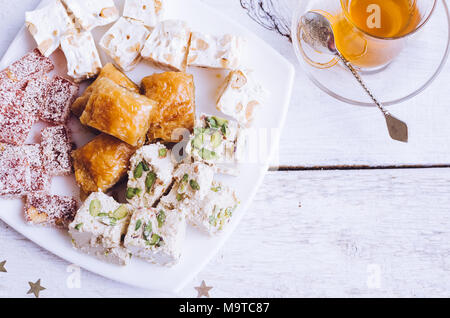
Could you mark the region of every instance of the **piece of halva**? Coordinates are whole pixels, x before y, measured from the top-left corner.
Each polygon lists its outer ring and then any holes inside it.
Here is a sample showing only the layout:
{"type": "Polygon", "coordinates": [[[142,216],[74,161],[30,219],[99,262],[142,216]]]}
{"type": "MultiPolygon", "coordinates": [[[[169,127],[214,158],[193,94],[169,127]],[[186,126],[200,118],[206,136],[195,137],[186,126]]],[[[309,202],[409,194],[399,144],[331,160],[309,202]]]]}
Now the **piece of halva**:
{"type": "Polygon", "coordinates": [[[125,240],[125,246],[132,255],[142,258],[147,261],[153,263],[166,266],[171,266],[177,264],[181,256],[183,243],[185,239],[186,227],[185,215],[177,210],[171,210],[160,204],[156,209],[136,209],[133,213],[125,240]]]}
{"type": "Polygon", "coordinates": [[[128,173],[128,182],[126,196],[130,204],[136,207],[151,208],[154,204],[166,191],[172,183],[173,178],[174,166],[171,157],[171,152],[165,146],[158,143],[150,145],[144,146],[137,151],[130,161],[130,169],[128,173]]]}
{"type": "Polygon", "coordinates": [[[97,192],[90,195],[86,200],[78,211],[73,222],[69,226],[69,233],[71,236],[74,247],[84,252],[97,257],[108,262],[120,265],[126,265],[130,258],[129,254],[123,245],[122,241],[122,237],[127,231],[131,213],[131,209],[128,205],[120,204],[111,197],[101,192],[97,192]]]}

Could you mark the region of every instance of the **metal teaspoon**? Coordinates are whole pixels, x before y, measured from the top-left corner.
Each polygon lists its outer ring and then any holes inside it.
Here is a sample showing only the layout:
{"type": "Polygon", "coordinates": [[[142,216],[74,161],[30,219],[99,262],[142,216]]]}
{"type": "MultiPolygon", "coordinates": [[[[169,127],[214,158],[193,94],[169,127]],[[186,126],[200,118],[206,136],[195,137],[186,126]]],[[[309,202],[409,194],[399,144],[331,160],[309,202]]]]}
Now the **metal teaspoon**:
{"type": "Polygon", "coordinates": [[[313,11],[309,11],[301,17],[301,26],[299,30],[303,30],[303,40],[314,49],[319,52],[336,55],[352,73],[357,80],[384,115],[385,117],[390,137],[395,140],[403,142],[408,142],[408,127],[404,122],[391,115],[389,111],[387,111],[375,97],[366,85],[357,71],[351,64],[336,48],[334,34],[329,20],[321,14],[313,11]]]}

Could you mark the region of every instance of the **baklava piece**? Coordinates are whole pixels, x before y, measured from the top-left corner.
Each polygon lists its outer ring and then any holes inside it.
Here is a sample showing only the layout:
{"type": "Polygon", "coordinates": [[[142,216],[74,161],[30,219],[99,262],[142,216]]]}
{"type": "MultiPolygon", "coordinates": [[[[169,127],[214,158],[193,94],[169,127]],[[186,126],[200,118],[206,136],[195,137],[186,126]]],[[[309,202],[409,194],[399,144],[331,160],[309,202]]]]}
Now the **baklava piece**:
{"type": "Polygon", "coordinates": [[[183,243],[185,239],[186,227],[185,215],[177,210],[171,210],[160,206],[156,209],[136,209],[131,219],[127,234],[125,238],[125,246],[132,254],[141,258],[151,263],[167,266],[172,266],[179,262],[181,256],[183,243]]]}
{"type": "Polygon", "coordinates": [[[75,100],[71,107],[72,111],[77,117],[81,116],[87,104],[92,93],[100,81],[101,78],[107,78],[111,80],[117,84],[134,92],[139,94],[139,87],[134,83],[124,74],[120,71],[112,64],[108,62],[102,69],[99,75],[95,81],[88,87],[80,97],[75,100]]]}
{"type": "Polygon", "coordinates": [[[77,211],[77,201],[73,198],[64,196],[41,194],[32,194],[26,196],[25,211],[25,219],[29,224],[47,226],[55,226],[63,229],[67,229],[69,225],[73,220],[77,211]]]}
{"type": "Polygon", "coordinates": [[[155,74],[147,77],[142,80],[142,89],[147,97],[157,102],[157,106],[153,112],[147,139],[151,142],[161,140],[165,142],[178,142],[179,140],[175,139],[174,132],[178,129],[182,128],[187,129],[192,133],[195,122],[195,93],[194,80],[192,75],[180,72],[165,72],[167,73],[155,74]]]}
{"type": "Polygon", "coordinates": [[[98,51],[97,49],[92,34],[88,31],[79,33],[66,35],[61,40],[61,48],[65,55],[67,61],[68,75],[76,82],[78,82],[95,77],[100,71],[102,67],[98,51]]]}
{"type": "Polygon", "coordinates": [[[100,41],[100,45],[104,50],[123,71],[131,71],[141,59],[140,53],[150,33],[150,31],[146,28],[142,22],[122,17],[104,34],[104,35],[100,41]]]}
{"type": "Polygon", "coordinates": [[[64,78],[56,75],[49,84],[45,100],[44,107],[40,109],[39,115],[40,119],[53,124],[64,124],[68,119],[70,115],[70,107],[78,94],[79,86],[64,78]]]}
{"type": "Polygon", "coordinates": [[[43,55],[47,57],[51,55],[60,45],[61,38],[64,34],[77,32],[75,26],[66,11],[60,0],[53,0],[48,5],[40,9],[28,12],[25,15],[26,26],[38,45],[38,48],[43,55]]]}
{"type": "Polygon", "coordinates": [[[63,126],[55,126],[46,128],[41,131],[41,142],[44,166],[49,174],[53,176],[59,176],[70,175],[73,171],[71,152],[73,150],[74,146],[71,140],[70,133],[67,127],[63,126]]]}
{"type": "Polygon", "coordinates": [[[186,22],[177,20],[167,20],[158,23],[148,39],[141,53],[142,57],[150,61],[159,67],[166,68],[173,71],[186,71],[187,58],[191,33],[189,28],[186,22]]]}
{"type": "Polygon", "coordinates": [[[244,127],[250,127],[255,117],[257,108],[261,106],[266,94],[262,87],[256,82],[251,73],[247,71],[238,70],[236,71],[231,71],[219,91],[219,95],[217,103],[217,109],[225,114],[234,118],[244,127]]]}
{"type": "Polygon", "coordinates": [[[162,20],[162,16],[164,12],[164,0],[125,0],[123,15],[124,17],[131,18],[135,20],[140,21],[147,27],[154,28],[158,22],[162,20]]]}
{"type": "Polygon", "coordinates": [[[244,40],[240,37],[231,35],[215,36],[205,34],[198,32],[193,32],[192,34],[188,57],[188,65],[207,68],[220,69],[237,69],[240,65],[241,57],[244,44],[244,40]]]}
{"type": "Polygon", "coordinates": [[[154,204],[166,191],[170,186],[172,182],[172,177],[174,169],[174,165],[171,159],[171,153],[165,146],[158,144],[152,144],[139,149],[130,161],[130,169],[128,175],[128,183],[126,196],[130,204],[136,207],[151,208],[154,204]]]}
{"type": "Polygon", "coordinates": [[[74,151],[72,154],[76,180],[82,191],[87,194],[98,191],[107,191],[117,183],[122,177],[126,176],[130,160],[136,149],[127,144],[111,136],[105,134],[101,134],[83,147],[74,151]]]}
{"type": "Polygon", "coordinates": [[[96,27],[106,25],[111,23],[115,21],[119,18],[119,11],[115,5],[113,0],[63,0],[68,10],[75,18],[78,28],[82,28],[85,30],[89,31],[96,27]]]}
{"type": "Polygon", "coordinates": [[[237,151],[240,141],[240,129],[238,123],[232,120],[228,120],[215,116],[205,115],[201,115],[196,124],[193,135],[186,149],[187,153],[196,161],[202,161],[215,167],[217,172],[236,175],[237,171],[237,151]]]}
{"type": "Polygon", "coordinates": [[[99,192],[90,195],[83,204],[78,211],[73,222],[69,226],[69,233],[71,236],[74,247],[85,253],[95,256],[102,260],[119,265],[126,265],[130,258],[129,252],[124,248],[122,238],[126,233],[130,219],[131,211],[130,206],[120,204],[111,197],[99,192]]]}
{"type": "Polygon", "coordinates": [[[113,136],[133,146],[141,146],[145,141],[145,137],[150,125],[150,118],[153,110],[156,106],[155,102],[144,96],[135,93],[121,86],[106,78],[101,78],[93,91],[86,107],[80,119],[81,123],[113,136]]]}

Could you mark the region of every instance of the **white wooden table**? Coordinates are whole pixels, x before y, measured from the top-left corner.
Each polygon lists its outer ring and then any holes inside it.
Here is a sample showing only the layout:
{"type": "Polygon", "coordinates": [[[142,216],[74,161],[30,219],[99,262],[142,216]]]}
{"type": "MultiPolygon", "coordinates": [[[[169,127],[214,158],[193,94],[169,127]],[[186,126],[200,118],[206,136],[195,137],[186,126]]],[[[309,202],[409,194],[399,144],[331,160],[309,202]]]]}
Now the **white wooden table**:
{"type": "MultiPolygon", "coordinates": [[[[203,280],[213,288],[210,293],[212,297],[225,297],[402,296],[450,296],[450,124],[450,100],[448,90],[450,78],[450,67],[448,63],[443,73],[427,91],[410,101],[395,107],[395,113],[409,124],[411,132],[410,143],[405,145],[394,142],[387,137],[382,117],[371,109],[344,105],[327,96],[310,83],[299,67],[287,124],[284,130],[279,155],[280,170],[269,172],[253,204],[240,226],[215,259],[178,295],[169,295],[130,287],[81,270],[81,289],[66,282],[75,274],[70,264],[47,252],[0,222],[0,262],[6,258],[8,273],[0,273],[0,297],[27,297],[28,282],[41,278],[45,288],[40,297],[145,297],[168,296],[196,297],[195,287],[203,280]]],[[[291,45],[286,39],[254,22],[241,7],[239,0],[201,0],[229,15],[260,36],[293,63],[297,65],[291,45]]],[[[35,7],[40,0],[0,1],[0,57],[22,25],[24,12],[35,7]]],[[[284,16],[288,16],[289,8],[296,0],[276,0],[277,10],[284,16]]],[[[267,6],[271,1],[262,0],[267,6]]]]}

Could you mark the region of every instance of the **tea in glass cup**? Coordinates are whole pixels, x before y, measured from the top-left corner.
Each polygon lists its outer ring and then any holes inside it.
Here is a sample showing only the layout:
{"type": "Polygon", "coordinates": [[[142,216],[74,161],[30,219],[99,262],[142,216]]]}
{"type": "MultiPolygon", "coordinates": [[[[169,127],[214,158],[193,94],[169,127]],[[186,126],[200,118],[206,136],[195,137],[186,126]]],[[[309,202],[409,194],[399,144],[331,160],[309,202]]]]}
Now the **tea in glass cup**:
{"type": "MultiPolygon", "coordinates": [[[[336,46],[346,59],[361,70],[374,70],[381,69],[397,57],[406,44],[406,39],[428,21],[434,9],[437,0],[344,0],[324,1],[314,0],[310,2],[308,10],[316,11],[323,14],[330,20],[335,36],[336,46]]],[[[316,61],[306,54],[302,54],[311,65],[323,68],[332,66],[338,62],[334,59],[326,63],[316,61]]],[[[305,45],[299,42],[300,47],[305,45]]]]}

